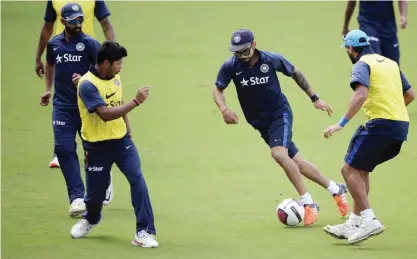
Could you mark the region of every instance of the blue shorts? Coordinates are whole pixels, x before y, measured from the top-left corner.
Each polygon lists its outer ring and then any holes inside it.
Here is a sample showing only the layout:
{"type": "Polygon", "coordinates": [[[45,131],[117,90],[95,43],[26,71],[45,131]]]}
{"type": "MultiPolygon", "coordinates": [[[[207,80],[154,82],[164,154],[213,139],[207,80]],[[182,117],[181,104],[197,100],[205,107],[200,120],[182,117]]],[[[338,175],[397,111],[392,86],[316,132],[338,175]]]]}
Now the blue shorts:
{"type": "Polygon", "coordinates": [[[291,111],[287,111],[279,114],[274,117],[271,122],[264,126],[257,128],[261,135],[264,140],[269,146],[271,148],[278,146],[282,146],[287,148],[289,157],[292,158],[298,153],[298,149],[292,140],[292,130],[293,116],[291,111]]]}
{"type": "Polygon", "coordinates": [[[349,145],[347,153],[345,157],[345,162],[352,167],[361,170],[372,172],[376,166],[385,162],[397,156],[400,152],[403,141],[401,140],[393,139],[387,136],[377,135],[372,135],[367,132],[365,126],[360,126],[356,131],[353,136],[349,145]]]}
{"type": "Polygon", "coordinates": [[[388,35],[383,35],[379,33],[373,27],[366,24],[360,24],[360,30],[364,31],[368,35],[370,39],[371,46],[375,53],[379,54],[390,59],[395,61],[399,64],[400,55],[398,38],[396,33],[388,35]]]}

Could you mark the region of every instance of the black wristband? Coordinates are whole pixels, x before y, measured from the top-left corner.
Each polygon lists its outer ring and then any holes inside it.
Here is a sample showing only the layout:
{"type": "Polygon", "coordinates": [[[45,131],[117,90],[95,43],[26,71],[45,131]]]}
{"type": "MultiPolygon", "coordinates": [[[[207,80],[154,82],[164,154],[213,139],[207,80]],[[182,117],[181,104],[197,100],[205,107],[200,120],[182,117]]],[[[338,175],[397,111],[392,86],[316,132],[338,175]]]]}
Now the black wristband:
{"type": "Polygon", "coordinates": [[[314,94],[314,95],[310,97],[310,98],[313,103],[317,101],[318,99],[319,101],[319,95],[318,94],[314,94]]]}
{"type": "Polygon", "coordinates": [[[132,100],[136,103],[136,106],[139,106],[140,103],[135,99],[132,100]]]}

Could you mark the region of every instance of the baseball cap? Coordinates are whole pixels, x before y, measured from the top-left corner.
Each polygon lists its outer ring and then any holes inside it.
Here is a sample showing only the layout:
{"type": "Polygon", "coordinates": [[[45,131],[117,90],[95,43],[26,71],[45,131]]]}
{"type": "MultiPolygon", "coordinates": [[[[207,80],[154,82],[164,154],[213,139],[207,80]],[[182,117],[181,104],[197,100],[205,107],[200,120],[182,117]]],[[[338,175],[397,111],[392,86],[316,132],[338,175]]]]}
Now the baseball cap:
{"type": "Polygon", "coordinates": [[[254,34],[248,29],[240,29],[232,33],[231,40],[231,44],[229,47],[229,51],[234,52],[242,50],[249,46],[252,43],[254,39],[254,34]]]}
{"type": "Polygon", "coordinates": [[[360,30],[351,30],[344,38],[344,43],[341,47],[341,48],[346,47],[356,47],[369,46],[369,38],[366,33],[360,30]]]}
{"type": "Polygon", "coordinates": [[[84,14],[80,5],[76,3],[67,3],[61,10],[61,17],[65,20],[69,21],[81,16],[84,16],[84,14]]]}

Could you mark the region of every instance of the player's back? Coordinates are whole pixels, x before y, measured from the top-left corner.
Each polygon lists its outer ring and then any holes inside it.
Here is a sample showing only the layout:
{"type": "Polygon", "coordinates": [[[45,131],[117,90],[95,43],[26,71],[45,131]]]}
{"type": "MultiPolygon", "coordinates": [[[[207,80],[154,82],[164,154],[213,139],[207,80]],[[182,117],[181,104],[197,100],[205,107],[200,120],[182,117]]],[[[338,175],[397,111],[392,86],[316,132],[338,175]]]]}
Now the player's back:
{"type": "MultiPolygon", "coordinates": [[[[84,0],[82,1],[74,1],[74,3],[76,3],[80,5],[82,9],[85,16],[84,23],[83,21],[82,28],[83,32],[95,38],[94,25],[95,15],[94,11],[95,11],[96,0],[84,0]]],[[[60,34],[65,29],[63,24],[60,22],[61,16],[61,11],[62,7],[68,3],[68,1],[58,0],[52,0],[52,4],[55,11],[57,15],[56,30],[56,34],[60,34]]],[[[73,10],[76,11],[78,10],[73,10]]]]}
{"type": "Polygon", "coordinates": [[[399,67],[397,63],[385,57],[375,54],[371,54],[369,55],[365,55],[361,57],[360,61],[367,63],[370,68],[369,88],[368,97],[364,105],[365,112],[370,119],[379,119],[377,118],[399,121],[409,121],[408,113],[404,102],[403,91],[401,76],[399,67]]]}
{"type": "Polygon", "coordinates": [[[382,33],[387,34],[395,33],[397,30],[396,26],[395,15],[392,1],[366,1],[360,0],[358,19],[359,23],[364,23],[368,25],[372,26],[382,33]]]}

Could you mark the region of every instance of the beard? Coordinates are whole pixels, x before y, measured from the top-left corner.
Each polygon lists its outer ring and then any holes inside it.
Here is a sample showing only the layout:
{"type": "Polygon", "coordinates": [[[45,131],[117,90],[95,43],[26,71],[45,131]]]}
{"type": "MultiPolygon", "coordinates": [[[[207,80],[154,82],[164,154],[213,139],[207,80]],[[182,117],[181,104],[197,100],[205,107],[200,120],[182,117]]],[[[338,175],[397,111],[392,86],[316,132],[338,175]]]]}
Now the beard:
{"type": "Polygon", "coordinates": [[[81,33],[82,30],[81,27],[71,27],[73,28],[66,26],[66,30],[69,34],[74,35],[81,33]]]}
{"type": "Polygon", "coordinates": [[[352,55],[348,53],[349,59],[351,60],[352,64],[355,64],[357,62],[356,58],[352,56],[352,55]]]}

